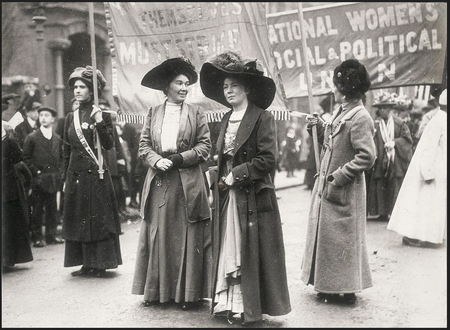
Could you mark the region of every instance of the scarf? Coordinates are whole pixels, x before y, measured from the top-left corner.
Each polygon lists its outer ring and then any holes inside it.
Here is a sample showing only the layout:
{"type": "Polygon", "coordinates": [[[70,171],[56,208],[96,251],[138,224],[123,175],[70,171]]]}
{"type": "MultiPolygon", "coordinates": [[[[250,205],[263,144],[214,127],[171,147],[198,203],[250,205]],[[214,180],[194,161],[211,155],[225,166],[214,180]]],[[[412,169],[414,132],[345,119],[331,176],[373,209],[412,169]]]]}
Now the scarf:
{"type": "MultiPolygon", "coordinates": [[[[384,142],[384,143],[395,140],[394,139],[394,121],[392,115],[390,115],[386,124],[385,121],[381,119],[379,123],[380,123],[380,130],[381,136],[384,142]]],[[[385,147],[385,151],[387,155],[387,169],[388,169],[389,169],[390,165],[394,163],[395,157],[395,148],[393,148],[389,150],[385,147]]],[[[387,170],[384,176],[387,176],[388,172],[388,170],[387,170]]]]}

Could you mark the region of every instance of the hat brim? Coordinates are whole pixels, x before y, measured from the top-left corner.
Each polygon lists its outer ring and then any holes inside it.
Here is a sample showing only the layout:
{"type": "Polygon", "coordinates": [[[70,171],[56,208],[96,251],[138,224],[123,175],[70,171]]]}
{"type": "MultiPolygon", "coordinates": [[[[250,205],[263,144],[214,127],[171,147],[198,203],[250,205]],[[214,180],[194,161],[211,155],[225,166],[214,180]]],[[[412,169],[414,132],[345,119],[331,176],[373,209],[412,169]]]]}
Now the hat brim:
{"type": "Polygon", "coordinates": [[[271,78],[261,75],[251,73],[228,71],[211,63],[204,63],[200,72],[200,83],[202,91],[205,96],[218,102],[230,108],[232,107],[226,99],[223,89],[223,82],[226,77],[234,77],[232,76],[243,78],[249,85],[257,87],[252,89],[251,93],[249,96],[249,101],[255,105],[263,109],[267,109],[273,102],[276,92],[276,87],[275,83],[271,78]]]}
{"type": "Polygon", "coordinates": [[[2,103],[4,103],[10,100],[11,99],[20,98],[20,96],[14,93],[10,93],[12,94],[7,94],[3,96],[2,97],[2,103]]]}
{"type": "Polygon", "coordinates": [[[168,79],[175,76],[179,74],[187,74],[188,76],[190,85],[195,84],[198,80],[198,76],[197,72],[192,69],[192,65],[183,60],[179,58],[173,58],[165,61],[159,65],[155,67],[145,74],[145,75],[142,79],[141,84],[142,86],[163,91],[167,86],[168,79]]]}
{"type": "Polygon", "coordinates": [[[57,117],[57,111],[55,109],[47,107],[41,107],[39,108],[38,109],[38,113],[42,112],[43,111],[47,111],[51,113],[52,113],[53,117],[57,117]]]}
{"type": "Polygon", "coordinates": [[[387,102],[385,103],[380,103],[372,104],[373,107],[377,107],[390,106],[394,106],[398,104],[394,102],[387,102]]]}

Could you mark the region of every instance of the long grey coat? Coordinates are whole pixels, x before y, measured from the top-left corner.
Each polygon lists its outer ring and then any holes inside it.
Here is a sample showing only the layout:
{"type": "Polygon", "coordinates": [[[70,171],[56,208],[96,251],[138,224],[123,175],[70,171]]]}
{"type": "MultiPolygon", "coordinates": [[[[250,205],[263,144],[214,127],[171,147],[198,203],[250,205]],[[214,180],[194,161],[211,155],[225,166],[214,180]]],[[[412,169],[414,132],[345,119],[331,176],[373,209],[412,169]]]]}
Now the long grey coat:
{"type": "MultiPolygon", "coordinates": [[[[183,156],[183,164],[178,168],[183,186],[183,189],[187,204],[188,222],[195,222],[208,219],[210,218],[210,210],[203,175],[200,164],[208,159],[211,145],[209,128],[205,114],[197,107],[184,103],[181,113],[180,124],[177,140],[178,152],[183,156]]],[[[165,103],[149,110],[142,131],[139,146],[139,156],[143,159],[150,165],[144,182],[143,187],[140,209],[140,215],[144,219],[145,206],[150,189],[151,183],[157,172],[155,166],[156,162],[162,158],[161,153],[161,128],[163,123],[165,108],[165,103]]]]}
{"type": "Polygon", "coordinates": [[[301,278],[305,283],[314,285],[316,291],[327,293],[353,293],[372,286],[372,281],[366,244],[366,189],[364,171],[371,168],[375,160],[376,154],[373,136],[374,130],[374,122],[360,101],[344,111],[333,121],[335,114],[332,119],[333,124],[320,129],[318,124],[318,135],[323,142],[324,147],[321,154],[320,172],[316,179],[312,194],[305,252],[303,257],[301,278]],[[358,106],[357,110],[341,122],[342,118],[358,106]],[[333,182],[326,182],[329,175],[334,177],[333,182]]]}

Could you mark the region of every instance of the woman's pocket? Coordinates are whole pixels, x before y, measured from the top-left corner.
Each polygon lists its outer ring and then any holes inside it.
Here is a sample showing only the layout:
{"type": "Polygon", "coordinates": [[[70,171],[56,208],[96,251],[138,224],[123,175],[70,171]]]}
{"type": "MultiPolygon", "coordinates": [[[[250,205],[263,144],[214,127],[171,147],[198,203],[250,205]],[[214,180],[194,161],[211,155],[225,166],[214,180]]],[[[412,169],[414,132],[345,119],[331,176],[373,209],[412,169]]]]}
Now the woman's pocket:
{"type": "Polygon", "coordinates": [[[336,185],[329,181],[327,185],[325,199],[330,202],[334,204],[342,206],[347,205],[348,201],[347,200],[347,186],[340,186],[336,185]]]}

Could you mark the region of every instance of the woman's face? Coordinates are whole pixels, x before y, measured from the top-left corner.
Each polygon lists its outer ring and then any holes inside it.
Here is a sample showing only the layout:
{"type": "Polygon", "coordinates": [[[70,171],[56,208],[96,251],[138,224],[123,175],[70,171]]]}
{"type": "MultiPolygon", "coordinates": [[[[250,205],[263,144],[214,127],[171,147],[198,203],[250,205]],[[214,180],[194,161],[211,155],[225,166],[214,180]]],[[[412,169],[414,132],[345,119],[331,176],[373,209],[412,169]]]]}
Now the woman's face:
{"type": "Polygon", "coordinates": [[[90,100],[91,96],[91,93],[87,85],[81,80],[76,80],[74,84],[73,91],[74,89],[74,95],[76,99],[76,101],[80,102],[84,102],[90,100]]]}
{"type": "Polygon", "coordinates": [[[380,106],[378,110],[379,110],[379,114],[382,119],[384,120],[388,120],[390,112],[391,112],[392,106],[388,105],[382,105],[384,106],[380,106]]]}
{"type": "Polygon", "coordinates": [[[189,81],[188,77],[182,74],[176,76],[169,85],[167,92],[168,101],[172,103],[180,103],[184,102],[188,93],[189,81]]]}
{"type": "Polygon", "coordinates": [[[234,78],[229,77],[224,80],[223,89],[224,95],[228,103],[235,107],[241,104],[248,99],[248,92],[244,85],[241,82],[234,78]]]}

